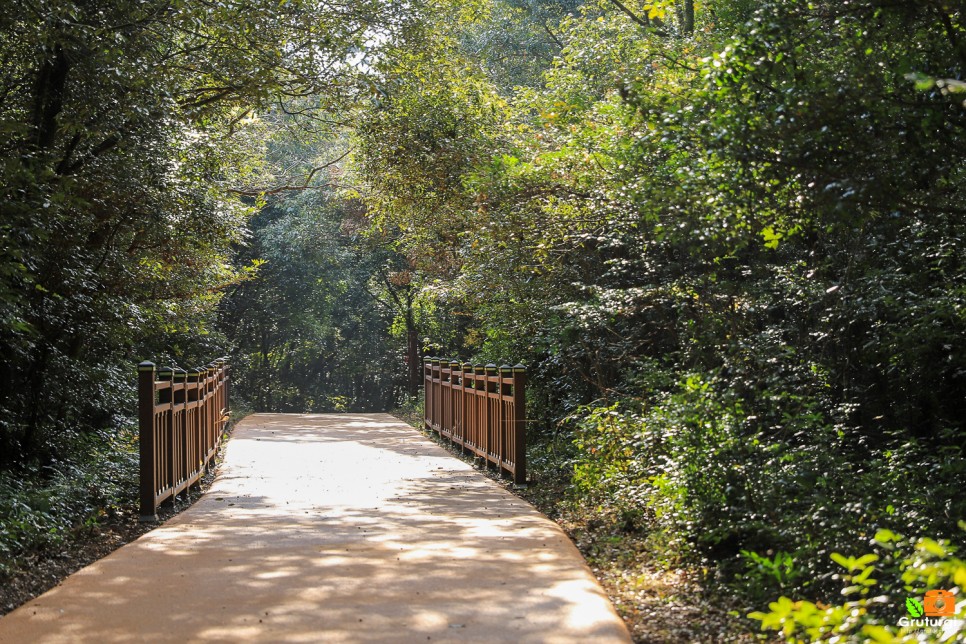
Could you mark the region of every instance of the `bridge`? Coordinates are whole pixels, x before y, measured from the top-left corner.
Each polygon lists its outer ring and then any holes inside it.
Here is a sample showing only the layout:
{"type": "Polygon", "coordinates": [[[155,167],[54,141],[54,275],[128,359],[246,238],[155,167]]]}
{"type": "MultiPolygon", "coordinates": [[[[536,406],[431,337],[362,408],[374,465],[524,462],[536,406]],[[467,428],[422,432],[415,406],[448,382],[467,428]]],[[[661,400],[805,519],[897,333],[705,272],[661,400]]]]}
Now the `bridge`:
{"type": "MultiPolygon", "coordinates": [[[[293,415],[254,414],[241,421],[232,432],[217,478],[206,495],[177,517],[70,577],[59,586],[0,619],[0,642],[256,641],[295,642],[629,642],[628,632],[573,544],[558,526],[506,489],[402,422],[386,414],[293,415]]],[[[202,410],[217,388],[218,367],[195,375],[195,409],[202,410]]],[[[199,443],[197,454],[208,453],[199,443]]]]}

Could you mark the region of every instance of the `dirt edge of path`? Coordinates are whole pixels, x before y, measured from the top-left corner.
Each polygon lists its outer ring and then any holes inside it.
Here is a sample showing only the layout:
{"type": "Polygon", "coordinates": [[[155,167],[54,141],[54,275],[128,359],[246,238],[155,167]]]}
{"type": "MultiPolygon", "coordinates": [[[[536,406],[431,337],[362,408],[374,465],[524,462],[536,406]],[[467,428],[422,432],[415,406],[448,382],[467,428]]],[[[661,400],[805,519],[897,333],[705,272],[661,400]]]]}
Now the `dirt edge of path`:
{"type": "Polygon", "coordinates": [[[158,522],[140,523],[138,509],[134,506],[126,512],[108,517],[91,527],[75,531],[60,546],[48,548],[22,556],[11,572],[0,578],[0,617],[57,586],[69,576],[162,525],[191,506],[208,491],[218,474],[224,455],[224,451],[233,429],[240,419],[233,421],[232,426],[225,432],[212,466],[197,485],[170,502],[162,504],[158,509],[158,522]]]}

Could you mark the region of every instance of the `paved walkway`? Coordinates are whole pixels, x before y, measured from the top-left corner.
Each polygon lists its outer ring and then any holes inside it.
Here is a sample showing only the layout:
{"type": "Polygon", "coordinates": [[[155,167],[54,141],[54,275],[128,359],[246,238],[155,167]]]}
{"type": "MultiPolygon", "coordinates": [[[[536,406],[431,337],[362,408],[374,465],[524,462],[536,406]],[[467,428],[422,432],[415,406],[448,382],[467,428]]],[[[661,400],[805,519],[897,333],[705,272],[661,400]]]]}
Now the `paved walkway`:
{"type": "Polygon", "coordinates": [[[255,414],[239,424],[230,440],[219,476],[206,496],[171,521],[65,580],[63,584],[0,619],[0,642],[260,641],[285,642],[628,642],[628,632],[572,544],[558,527],[527,504],[389,415],[287,415],[255,414]]]}

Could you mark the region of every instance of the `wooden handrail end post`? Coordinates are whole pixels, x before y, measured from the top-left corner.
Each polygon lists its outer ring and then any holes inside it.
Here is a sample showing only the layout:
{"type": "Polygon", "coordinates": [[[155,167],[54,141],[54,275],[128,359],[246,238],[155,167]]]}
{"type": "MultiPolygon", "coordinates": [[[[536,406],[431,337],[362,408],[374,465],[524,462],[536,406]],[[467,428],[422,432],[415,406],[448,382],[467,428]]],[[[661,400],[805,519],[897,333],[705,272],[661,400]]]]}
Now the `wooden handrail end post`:
{"type": "Polygon", "coordinates": [[[518,485],[526,485],[526,423],[527,419],[526,408],[526,367],[520,363],[513,367],[513,393],[515,412],[515,418],[514,437],[516,461],[514,469],[513,484],[518,485]]]}
{"type": "Polygon", "coordinates": [[[156,366],[153,362],[145,361],[138,365],[139,442],[139,455],[140,483],[139,487],[140,505],[140,522],[157,522],[155,457],[155,378],[156,366]]]}

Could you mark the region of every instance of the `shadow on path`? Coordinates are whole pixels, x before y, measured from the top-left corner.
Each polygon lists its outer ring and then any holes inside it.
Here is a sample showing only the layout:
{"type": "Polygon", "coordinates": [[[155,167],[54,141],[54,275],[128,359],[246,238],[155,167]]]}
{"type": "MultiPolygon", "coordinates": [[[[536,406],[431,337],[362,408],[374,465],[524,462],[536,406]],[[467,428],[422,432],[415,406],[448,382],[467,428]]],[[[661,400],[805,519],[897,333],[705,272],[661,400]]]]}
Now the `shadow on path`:
{"type": "Polygon", "coordinates": [[[0,642],[245,641],[329,642],[628,642],[626,629],[571,542],[558,527],[526,503],[389,415],[287,415],[255,414],[238,425],[229,444],[221,473],[207,495],[175,519],[65,580],[63,584],[0,619],[0,642]]]}

